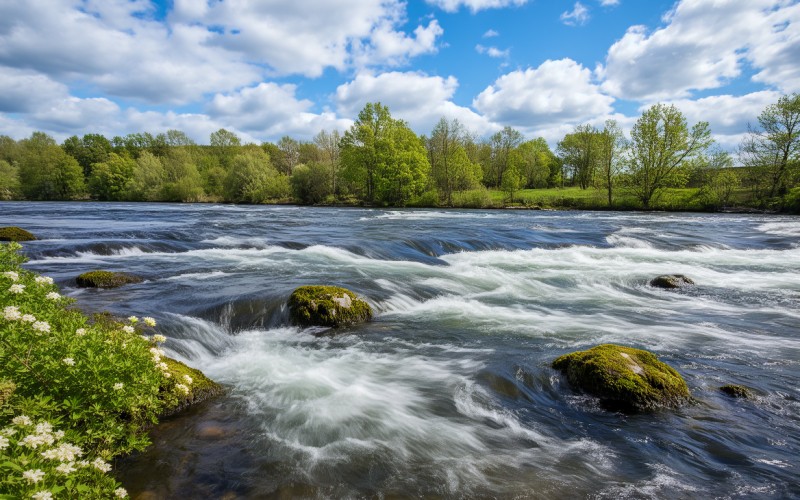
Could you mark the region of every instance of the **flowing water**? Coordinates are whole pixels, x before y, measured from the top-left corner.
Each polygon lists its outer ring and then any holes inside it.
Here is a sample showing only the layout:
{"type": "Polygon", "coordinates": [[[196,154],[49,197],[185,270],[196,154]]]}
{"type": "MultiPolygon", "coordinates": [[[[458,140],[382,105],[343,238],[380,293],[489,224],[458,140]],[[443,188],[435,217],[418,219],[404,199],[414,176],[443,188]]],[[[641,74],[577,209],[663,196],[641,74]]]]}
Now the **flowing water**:
{"type": "Polygon", "coordinates": [[[1,203],[0,225],[24,226],[43,239],[25,245],[32,269],[50,276],[87,311],[108,310],[119,315],[154,315],[167,337],[167,351],[229,387],[225,396],[165,422],[153,432],[154,447],[118,465],[118,476],[132,493],[148,498],[394,498],[398,497],[599,498],[787,498],[800,494],[800,219],[773,216],[572,212],[402,210],[147,204],[49,204],[1,203]],[[683,374],[697,402],[681,409],[634,416],[605,411],[594,399],[574,391],[549,365],[557,355],[602,343],[618,343],[651,350],[683,374]],[[377,313],[373,322],[337,332],[291,327],[285,303],[293,288],[305,284],[334,284],[348,287],[367,299],[377,313]],[[98,268],[131,272],[146,277],[146,282],[113,290],[75,289],[74,276],[98,268]],[[664,273],[684,273],[698,285],[678,292],[650,288],[647,280],[664,273]],[[717,387],[730,383],[746,385],[756,394],[750,401],[728,398],[717,387]]]}

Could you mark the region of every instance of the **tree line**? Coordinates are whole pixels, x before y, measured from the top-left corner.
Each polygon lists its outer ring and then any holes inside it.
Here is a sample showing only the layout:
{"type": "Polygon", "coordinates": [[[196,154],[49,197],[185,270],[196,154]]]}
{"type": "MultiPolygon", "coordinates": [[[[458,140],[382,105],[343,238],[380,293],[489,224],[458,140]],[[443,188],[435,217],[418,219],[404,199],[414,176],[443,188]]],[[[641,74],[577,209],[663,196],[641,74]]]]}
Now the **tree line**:
{"type": "Polygon", "coordinates": [[[624,199],[629,208],[653,208],[670,188],[692,186],[706,208],[719,208],[734,202],[760,208],[797,209],[800,205],[800,94],[794,93],[768,106],[749,130],[734,156],[715,145],[707,121],[690,125],[681,111],[673,105],[655,104],[643,112],[627,137],[613,119],[598,127],[582,123],[564,136],[553,152],[542,137],[526,141],[521,132],[508,126],[487,138],[480,138],[456,120],[440,119],[429,136],[417,136],[404,121],[392,117],[389,108],[379,103],[367,103],[348,131],[320,131],[311,142],[284,137],[275,143],[244,144],[237,135],[223,128],[209,135],[209,145],[199,145],[176,129],[154,135],[146,132],[109,139],[97,133],[70,137],[61,143],[41,131],[19,141],[0,135],[0,199],[63,200],[222,202],[245,203],[362,204],[392,206],[477,206],[492,191],[502,191],[509,204],[521,190],[571,187],[602,192],[605,206],[612,209],[624,199]]]}

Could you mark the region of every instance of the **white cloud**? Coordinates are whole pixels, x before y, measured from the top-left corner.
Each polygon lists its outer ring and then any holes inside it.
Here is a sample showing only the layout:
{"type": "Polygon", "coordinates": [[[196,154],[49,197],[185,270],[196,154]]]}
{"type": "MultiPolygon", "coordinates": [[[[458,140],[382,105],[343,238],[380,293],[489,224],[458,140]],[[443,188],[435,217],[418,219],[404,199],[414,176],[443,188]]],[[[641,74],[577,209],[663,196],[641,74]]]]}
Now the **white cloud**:
{"type": "Polygon", "coordinates": [[[14,113],[29,112],[39,108],[43,104],[68,96],[68,90],[66,86],[36,72],[0,66],[0,112],[14,113]]]}
{"type": "Polygon", "coordinates": [[[499,32],[496,31],[492,29],[488,29],[482,36],[484,38],[490,38],[499,36],[499,32]]]}
{"type": "Polygon", "coordinates": [[[463,6],[467,8],[473,13],[483,10],[513,6],[520,6],[526,4],[528,0],[425,0],[430,4],[435,5],[443,10],[447,12],[456,12],[463,6]]]}
{"type": "Polygon", "coordinates": [[[429,76],[418,72],[387,72],[376,76],[368,74],[360,74],[352,81],[338,87],[336,93],[339,114],[354,118],[367,102],[379,102],[388,106],[393,116],[407,121],[417,133],[428,133],[442,116],[449,119],[456,118],[469,129],[482,135],[500,128],[490,123],[483,117],[468,108],[453,104],[452,98],[458,86],[458,80],[454,77],[429,76]]]}
{"type": "Polygon", "coordinates": [[[399,66],[407,63],[409,58],[423,54],[437,52],[436,39],[444,33],[437,21],[433,18],[426,27],[418,26],[413,33],[413,37],[401,32],[395,31],[389,23],[382,23],[374,29],[367,43],[354,43],[353,54],[354,63],[359,67],[372,66],[399,66]]]}
{"type": "Polygon", "coordinates": [[[251,87],[229,95],[217,94],[208,106],[209,115],[214,119],[258,137],[274,138],[289,135],[302,139],[309,139],[323,129],[330,130],[334,129],[343,130],[351,125],[353,121],[336,118],[334,114],[329,112],[318,114],[309,111],[315,104],[308,100],[295,98],[296,86],[288,84],[282,85],[270,82],[251,87]]]}
{"type": "Polygon", "coordinates": [[[579,2],[576,2],[572,11],[566,11],[561,14],[560,19],[564,24],[571,26],[584,25],[588,21],[590,17],[588,8],[579,2]]]}
{"type": "Polygon", "coordinates": [[[600,116],[606,116],[612,112],[613,98],[603,94],[598,86],[592,82],[592,72],[570,59],[544,61],[538,68],[514,71],[500,77],[474,99],[473,106],[480,112],[496,123],[533,130],[543,129],[565,124],[569,126],[587,121],[600,116]]]}
{"type": "Polygon", "coordinates": [[[621,0],[600,0],[601,5],[604,6],[615,6],[619,5],[620,1],[621,0]]]}
{"type": "Polygon", "coordinates": [[[606,61],[604,90],[618,97],[642,100],[684,98],[692,91],[719,88],[741,75],[744,61],[749,61],[756,70],[755,80],[789,91],[800,88],[800,66],[796,62],[800,47],[800,5],[780,0],[720,0],[713,2],[702,0],[682,0],[665,18],[665,26],[649,34],[643,26],[630,27],[622,38],[609,49],[606,61]]]}
{"type": "Polygon", "coordinates": [[[502,50],[492,46],[487,47],[480,44],[477,44],[475,48],[478,53],[487,55],[494,58],[507,58],[510,52],[509,49],[502,50]]]}

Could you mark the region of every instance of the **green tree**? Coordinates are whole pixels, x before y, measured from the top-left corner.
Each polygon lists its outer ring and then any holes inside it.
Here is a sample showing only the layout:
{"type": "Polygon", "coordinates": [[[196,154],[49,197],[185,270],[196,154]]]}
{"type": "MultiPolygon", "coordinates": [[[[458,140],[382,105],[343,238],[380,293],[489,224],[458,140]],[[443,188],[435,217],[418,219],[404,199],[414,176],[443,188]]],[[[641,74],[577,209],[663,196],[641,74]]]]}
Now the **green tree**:
{"type": "Polygon", "coordinates": [[[319,163],[311,163],[307,165],[301,164],[294,167],[290,181],[294,196],[301,202],[305,204],[316,204],[324,201],[331,192],[331,185],[329,181],[329,170],[326,165],[319,163]]]}
{"type": "Polygon", "coordinates": [[[334,196],[334,200],[338,195],[337,184],[340,173],[340,148],[341,136],[338,130],[334,130],[329,133],[322,129],[314,138],[314,142],[321,151],[322,163],[328,166],[329,170],[330,188],[330,193],[334,196]]]}
{"type": "Polygon", "coordinates": [[[85,193],[85,187],[83,171],[75,159],[58,146],[53,138],[41,132],[34,132],[30,138],[19,141],[22,151],[19,169],[19,177],[23,193],[28,199],[51,200],[66,200],[76,198],[85,193]]]}
{"type": "Polygon", "coordinates": [[[241,141],[237,135],[223,128],[210,134],[210,143],[211,149],[219,161],[219,163],[226,171],[230,166],[234,158],[240,151],[241,145],[241,141]]]}
{"type": "Polygon", "coordinates": [[[519,156],[513,154],[518,146],[522,143],[523,137],[520,132],[510,127],[506,127],[493,135],[490,140],[490,150],[491,158],[482,166],[489,169],[483,176],[485,181],[496,187],[501,186],[503,173],[509,168],[516,167],[514,160],[519,160],[519,156]]]}
{"type": "Polygon", "coordinates": [[[446,204],[452,206],[453,202],[453,192],[468,189],[474,189],[483,175],[479,164],[470,162],[464,145],[467,134],[463,126],[455,119],[448,121],[443,116],[433,129],[430,138],[426,141],[431,169],[431,175],[442,198],[446,204]]]}
{"type": "Polygon", "coordinates": [[[5,200],[18,199],[21,195],[20,185],[17,166],[3,159],[0,159],[0,200],[5,200]]]}
{"type": "Polygon", "coordinates": [[[500,187],[506,194],[507,192],[509,202],[513,203],[514,199],[514,193],[520,189],[522,182],[522,178],[517,167],[513,166],[506,170],[503,176],[502,182],[500,187]]]}
{"type": "Polygon", "coordinates": [[[395,125],[387,107],[377,103],[367,103],[358,116],[355,122],[344,135],[341,142],[341,152],[342,174],[351,187],[359,197],[371,203],[375,201],[376,183],[377,172],[385,170],[384,165],[392,163],[391,152],[392,130],[395,125]]]}
{"type": "Polygon", "coordinates": [[[269,156],[260,148],[246,148],[234,158],[232,164],[225,181],[225,192],[227,200],[238,203],[262,203],[269,200],[286,198],[290,191],[288,176],[282,175],[272,166],[269,156]]]}
{"type": "Polygon", "coordinates": [[[109,201],[120,201],[124,199],[128,196],[130,188],[130,183],[132,182],[137,165],[136,161],[126,156],[117,155],[116,153],[111,153],[106,161],[93,164],[91,174],[89,178],[89,189],[91,194],[100,200],[109,201]]]}
{"type": "Polygon", "coordinates": [[[740,157],[743,164],[758,172],[763,185],[761,190],[762,196],[774,197],[785,195],[797,181],[798,173],[800,169],[800,94],[783,95],[776,103],[768,106],[758,117],[759,126],[750,128],[747,136],[740,147],[740,157]]]}
{"type": "Polygon", "coordinates": [[[598,166],[599,180],[598,185],[606,190],[608,203],[609,208],[613,206],[613,192],[620,170],[621,172],[625,152],[627,147],[627,142],[621,129],[615,120],[607,120],[597,137],[598,141],[598,166]]]}
{"type": "Polygon", "coordinates": [[[96,163],[105,162],[108,158],[113,149],[111,142],[105,136],[98,134],[86,134],[80,139],[76,136],[72,136],[65,140],[62,146],[67,153],[76,159],[79,164],[82,168],[86,178],[90,177],[92,170],[92,165],[96,163]]]}
{"type": "Polygon", "coordinates": [[[388,161],[380,163],[377,173],[376,192],[380,201],[393,205],[402,206],[423,193],[428,185],[430,173],[430,166],[423,142],[403,121],[397,120],[391,130],[391,138],[388,161]]]}
{"type": "Polygon", "coordinates": [[[572,133],[566,135],[558,144],[558,152],[564,165],[570,167],[573,173],[573,182],[578,184],[581,189],[586,189],[591,186],[594,180],[596,170],[598,169],[599,156],[598,131],[592,126],[587,124],[577,126],[572,133]]]}
{"type": "Polygon", "coordinates": [[[548,186],[548,180],[550,176],[551,166],[555,159],[553,154],[544,138],[539,137],[535,139],[524,142],[519,146],[518,150],[520,161],[519,169],[522,180],[522,186],[530,188],[543,188],[548,186]]]}
{"type": "Polygon", "coordinates": [[[136,167],[128,184],[128,193],[124,196],[128,199],[142,201],[157,201],[161,199],[164,184],[166,176],[164,166],[161,159],[149,152],[144,152],[135,160],[136,167]]]}
{"type": "Polygon", "coordinates": [[[181,201],[186,202],[201,201],[204,195],[201,176],[188,149],[179,147],[177,148],[170,148],[162,160],[164,168],[164,180],[161,198],[165,201],[181,201]]]}
{"type": "Polygon", "coordinates": [[[690,129],[683,114],[673,105],[656,104],[645,111],[635,124],[631,133],[628,179],[632,193],[636,196],[645,208],[649,208],[665,188],[673,186],[681,186],[686,182],[687,176],[686,166],[697,157],[703,155],[713,142],[707,122],[699,122],[690,129]]]}

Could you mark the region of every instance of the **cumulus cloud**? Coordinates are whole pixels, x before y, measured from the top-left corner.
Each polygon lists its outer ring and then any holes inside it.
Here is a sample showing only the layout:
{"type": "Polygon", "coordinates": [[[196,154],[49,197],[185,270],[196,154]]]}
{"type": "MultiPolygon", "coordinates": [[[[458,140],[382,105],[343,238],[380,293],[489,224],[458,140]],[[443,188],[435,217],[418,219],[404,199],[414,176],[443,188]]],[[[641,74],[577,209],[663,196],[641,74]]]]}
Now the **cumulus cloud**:
{"type": "Polygon", "coordinates": [[[48,103],[54,100],[60,99],[68,95],[68,90],[66,86],[43,75],[32,71],[0,66],[0,112],[15,113],[21,113],[34,111],[44,103],[48,103]]]}
{"type": "Polygon", "coordinates": [[[520,6],[526,4],[528,0],[426,0],[428,3],[436,6],[447,12],[457,12],[462,6],[467,8],[473,13],[487,9],[502,8],[512,6],[520,6]]]}
{"type": "Polygon", "coordinates": [[[490,38],[499,36],[499,32],[496,31],[492,29],[488,29],[482,36],[484,38],[490,38]]]}
{"type": "Polygon", "coordinates": [[[440,118],[457,119],[469,129],[482,135],[500,129],[497,125],[493,124],[469,108],[459,106],[452,102],[452,98],[459,84],[455,77],[430,76],[420,72],[388,72],[377,75],[360,74],[353,80],[338,87],[336,93],[339,114],[354,118],[367,102],[380,102],[390,108],[393,117],[406,120],[417,133],[428,133],[440,118]]]}
{"type": "Polygon", "coordinates": [[[485,54],[490,57],[497,58],[504,58],[508,57],[510,53],[509,49],[501,50],[496,47],[492,46],[487,47],[479,44],[475,48],[479,54],[485,54]]]}
{"type": "Polygon", "coordinates": [[[590,17],[588,8],[579,2],[576,2],[572,11],[566,11],[561,14],[560,19],[564,24],[571,26],[585,25],[588,21],[590,17]]]}
{"type": "Polygon", "coordinates": [[[615,6],[619,5],[620,1],[621,0],[600,0],[601,5],[604,6],[615,6]]]}
{"type": "Polygon", "coordinates": [[[748,61],[756,70],[755,80],[775,86],[787,92],[800,88],[800,66],[796,62],[800,47],[800,5],[778,0],[721,0],[714,2],[699,0],[682,0],[665,18],[665,26],[651,33],[643,26],[630,27],[625,35],[609,49],[604,70],[605,77],[604,90],[620,98],[643,100],[685,98],[693,91],[718,88],[741,75],[743,62],[748,61]]]}
{"type": "Polygon", "coordinates": [[[494,122],[532,130],[544,129],[563,124],[571,125],[581,123],[602,116],[609,115],[612,111],[613,98],[602,93],[598,85],[592,81],[592,72],[571,59],[547,60],[537,68],[513,71],[502,76],[477,96],[472,103],[474,107],[494,122]]]}

